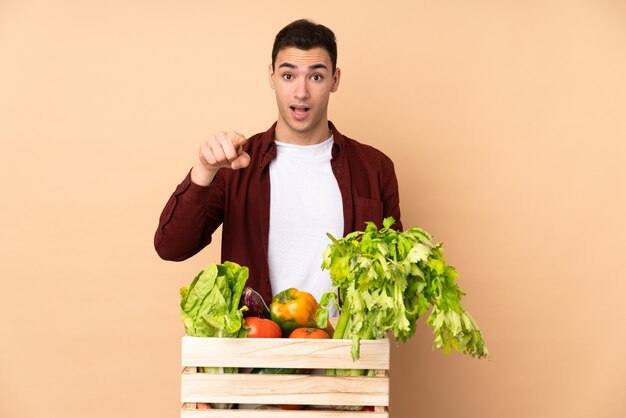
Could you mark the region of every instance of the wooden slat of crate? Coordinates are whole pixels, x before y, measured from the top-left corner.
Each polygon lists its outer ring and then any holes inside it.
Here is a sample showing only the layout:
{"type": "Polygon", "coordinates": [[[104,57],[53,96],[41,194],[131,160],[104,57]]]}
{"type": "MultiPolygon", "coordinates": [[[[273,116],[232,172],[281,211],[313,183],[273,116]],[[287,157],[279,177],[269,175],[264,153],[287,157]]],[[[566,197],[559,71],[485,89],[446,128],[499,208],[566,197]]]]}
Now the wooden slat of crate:
{"type": "Polygon", "coordinates": [[[388,339],[374,340],[362,340],[360,347],[360,360],[353,361],[351,355],[351,340],[257,338],[253,339],[217,338],[208,338],[184,336],[182,340],[182,367],[192,366],[209,367],[275,367],[317,369],[389,369],[390,348],[388,339]]]}
{"type": "Polygon", "coordinates": [[[385,406],[389,404],[389,377],[360,376],[343,377],[335,376],[305,375],[234,374],[183,373],[181,385],[181,401],[187,402],[266,404],[341,405],[364,405],[385,406]]]}
{"type": "Polygon", "coordinates": [[[181,418],[280,418],[388,418],[390,414],[386,411],[384,412],[338,411],[297,410],[295,411],[283,410],[221,410],[217,409],[211,410],[205,410],[183,409],[181,412],[181,418]]]}
{"type": "Polygon", "coordinates": [[[355,362],[351,359],[351,340],[295,339],[238,339],[200,338],[184,336],[183,341],[182,364],[184,368],[181,385],[181,399],[183,403],[181,418],[343,418],[389,418],[389,380],[388,376],[390,347],[387,339],[361,341],[361,359],[355,362]],[[312,375],[232,374],[220,374],[196,373],[196,367],[284,368],[311,369],[376,369],[376,376],[324,376],[320,370],[312,375]],[[309,405],[306,409],[293,411],[275,409],[271,410],[245,409],[224,410],[195,409],[196,402],[231,403],[242,406],[258,404],[294,404],[309,405]],[[327,408],[328,405],[375,405],[375,412],[361,411],[341,411],[327,408]]]}

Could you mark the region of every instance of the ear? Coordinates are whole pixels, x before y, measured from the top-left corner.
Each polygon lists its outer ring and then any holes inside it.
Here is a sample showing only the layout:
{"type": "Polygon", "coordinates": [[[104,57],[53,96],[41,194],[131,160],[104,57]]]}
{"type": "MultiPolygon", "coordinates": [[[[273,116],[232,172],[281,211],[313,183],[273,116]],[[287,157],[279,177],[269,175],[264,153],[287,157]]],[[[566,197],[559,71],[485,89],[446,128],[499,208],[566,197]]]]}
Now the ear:
{"type": "Polygon", "coordinates": [[[274,75],[273,66],[274,65],[270,64],[268,69],[269,75],[269,84],[272,89],[275,89],[274,81],[273,76],[274,75]]]}
{"type": "Polygon", "coordinates": [[[340,68],[337,67],[333,76],[333,83],[330,91],[334,93],[335,92],[336,92],[339,86],[341,76],[341,72],[340,68]]]}

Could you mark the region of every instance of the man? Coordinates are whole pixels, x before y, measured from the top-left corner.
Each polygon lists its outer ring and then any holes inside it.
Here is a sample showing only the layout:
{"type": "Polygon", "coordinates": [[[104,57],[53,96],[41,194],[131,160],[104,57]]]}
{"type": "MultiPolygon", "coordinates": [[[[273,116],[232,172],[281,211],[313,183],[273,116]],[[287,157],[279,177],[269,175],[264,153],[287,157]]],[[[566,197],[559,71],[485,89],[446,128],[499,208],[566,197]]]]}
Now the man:
{"type": "Polygon", "coordinates": [[[309,292],[318,299],[331,285],[328,272],[320,269],[323,251],[330,242],[327,232],[338,238],[354,230],[363,229],[365,221],[372,221],[381,226],[383,217],[392,216],[396,219],[396,228],[401,229],[397,180],[391,160],[379,151],[342,135],[328,119],[327,113],[329,98],[339,87],[341,72],[337,65],[337,48],[334,34],[330,29],[307,20],[298,20],[283,28],[275,38],[268,80],[277,97],[278,119],[269,130],[248,138],[238,132],[220,132],[201,143],[198,157],[190,172],[176,189],[164,208],[155,237],[155,248],[163,259],[178,261],[191,257],[210,243],[213,232],[222,224],[222,259],[249,266],[250,274],[247,284],[259,292],[268,303],[276,292],[292,287],[309,292]]]}

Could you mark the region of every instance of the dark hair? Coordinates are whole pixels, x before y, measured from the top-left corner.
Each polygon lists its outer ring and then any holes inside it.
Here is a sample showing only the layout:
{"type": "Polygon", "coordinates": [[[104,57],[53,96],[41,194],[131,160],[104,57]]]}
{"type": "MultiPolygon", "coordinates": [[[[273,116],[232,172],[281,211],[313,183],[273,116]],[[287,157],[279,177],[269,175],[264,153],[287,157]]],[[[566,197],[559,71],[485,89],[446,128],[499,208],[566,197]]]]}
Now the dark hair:
{"type": "Polygon", "coordinates": [[[326,49],[329,54],[332,66],[332,72],[335,73],[337,58],[337,47],[335,35],[329,28],[306,19],[301,19],[293,22],[281,29],[276,36],[273,46],[272,53],[272,68],[274,68],[276,58],[280,50],[290,47],[293,47],[304,50],[309,50],[318,47],[326,49]]]}

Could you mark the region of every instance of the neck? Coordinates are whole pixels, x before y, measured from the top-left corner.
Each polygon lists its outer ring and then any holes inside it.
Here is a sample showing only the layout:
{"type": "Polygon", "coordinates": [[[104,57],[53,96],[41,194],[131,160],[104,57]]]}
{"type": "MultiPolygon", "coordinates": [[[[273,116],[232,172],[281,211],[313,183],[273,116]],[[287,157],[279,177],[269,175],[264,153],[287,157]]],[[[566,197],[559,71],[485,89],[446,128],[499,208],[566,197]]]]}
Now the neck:
{"type": "Polygon", "coordinates": [[[324,120],[318,127],[303,131],[298,131],[291,128],[279,118],[275,129],[274,136],[275,140],[286,143],[298,145],[314,145],[322,142],[328,139],[333,134],[329,127],[328,120],[324,120]]]}

